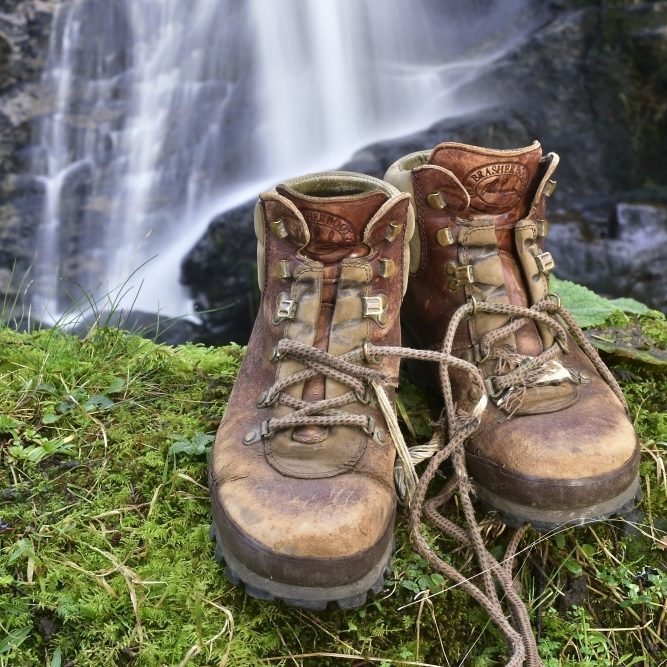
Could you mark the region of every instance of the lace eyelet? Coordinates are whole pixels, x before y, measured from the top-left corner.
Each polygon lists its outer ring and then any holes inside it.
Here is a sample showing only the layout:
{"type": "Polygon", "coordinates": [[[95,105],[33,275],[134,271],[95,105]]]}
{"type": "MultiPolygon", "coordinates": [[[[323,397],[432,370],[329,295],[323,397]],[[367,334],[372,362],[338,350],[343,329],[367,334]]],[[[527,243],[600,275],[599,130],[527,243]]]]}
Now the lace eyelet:
{"type": "Polygon", "coordinates": [[[368,417],[367,425],[363,427],[364,433],[370,437],[374,437],[376,430],[376,420],[372,417],[368,417]]]}
{"type": "Polygon", "coordinates": [[[264,420],[258,427],[253,429],[247,433],[243,439],[243,445],[249,446],[260,442],[273,436],[273,433],[270,429],[270,420],[264,420]]]}
{"type": "Polygon", "coordinates": [[[257,401],[255,405],[259,408],[266,408],[272,406],[275,402],[277,395],[271,397],[269,391],[265,391],[260,394],[257,401]]]}
{"type": "Polygon", "coordinates": [[[474,358],[476,364],[480,364],[485,362],[489,359],[491,352],[491,347],[487,348],[484,354],[482,352],[481,344],[474,344],[472,349],[474,358]]]}

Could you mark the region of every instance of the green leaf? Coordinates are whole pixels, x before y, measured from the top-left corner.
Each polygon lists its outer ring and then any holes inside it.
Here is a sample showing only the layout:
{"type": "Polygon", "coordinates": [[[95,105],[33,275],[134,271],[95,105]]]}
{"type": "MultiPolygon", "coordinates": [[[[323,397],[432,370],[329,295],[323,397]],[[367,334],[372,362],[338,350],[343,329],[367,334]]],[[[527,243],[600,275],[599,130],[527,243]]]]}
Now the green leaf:
{"type": "Polygon", "coordinates": [[[42,423],[45,424],[51,424],[55,423],[60,420],[60,419],[62,415],[57,415],[53,413],[48,413],[42,416],[42,423]]]}
{"type": "Polygon", "coordinates": [[[579,575],[583,573],[583,569],[580,563],[575,560],[569,558],[564,561],[563,565],[568,571],[574,575],[579,575]]]}
{"type": "Polygon", "coordinates": [[[202,433],[198,433],[193,436],[191,440],[178,435],[171,435],[172,439],[178,438],[171,446],[168,452],[169,455],[184,454],[191,456],[199,456],[206,453],[214,439],[214,436],[202,433]]]}
{"type": "Polygon", "coordinates": [[[97,410],[104,410],[112,408],[115,404],[114,401],[109,398],[105,395],[94,395],[87,399],[83,405],[84,410],[87,412],[91,412],[97,410]]]}
{"type": "Polygon", "coordinates": [[[604,323],[617,308],[607,299],[585,287],[572,282],[551,277],[550,288],[556,292],[561,299],[563,306],[570,312],[581,327],[586,328],[598,326],[604,323]]]}
{"type": "Polygon", "coordinates": [[[402,580],[400,584],[402,588],[404,588],[414,593],[419,593],[420,589],[416,582],[410,579],[402,580]]]}
{"type": "Polygon", "coordinates": [[[198,446],[203,446],[205,447],[213,442],[215,438],[211,435],[199,432],[192,438],[192,442],[198,446]]]}
{"type": "Polygon", "coordinates": [[[620,298],[611,300],[601,296],[584,286],[565,280],[561,280],[552,276],[550,280],[550,288],[557,293],[566,309],[570,312],[581,327],[586,328],[598,326],[604,323],[614,312],[621,311],[637,314],[648,313],[650,308],[631,298],[620,298]]]}
{"type": "Polygon", "coordinates": [[[38,463],[42,461],[48,454],[44,447],[40,446],[32,446],[25,449],[26,454],[25,458],[29,461],[33,463],[38,463]]]}
{"type": "Polygon", "coordinates": [[[62,653],[60,647],[56,647],[50,662],[50,667],[61,667],[62,661],[62,653]]]}
{"type": "Polygon", "coordinates": [[[115,377],[108,387],[106,391],[107,394],[112,394],[122,392],[126,387],[126,382],[125,378],[115,377]]]}
{"type": "Polygon", "coordinates": [[[23,424],[23,423],[10,416],[6,415],[0,415],[0,433],[11,433],[17,429],[23,424]]]}
{"type": "Polygon", "coordinates": [[[27,449],[20,445],[15,445],[7,448],[7,452],[13,459],[17,461],[24,460],[27,458],[26,450],[27,449]]]}
{"type": "Polygon", "coordinates": [[[26,538],[21,538],[14,546],[10,552],[7,562],[10,563],[23,558],[34,558],[35,555],[33,546],[31,541],[26,538]]]}
{"type": "Polygon", "coordinates": [[[581,550],[584,555],[589,558],[593,556],[596,552],[596,547],[590,544],[586,543],[581,545],[581,550]]]}
{"type": "Polygon", "coordinates": [[[56,407],[56,411],[61,414],[64,414],[71,411],[75,408],[75,403],[68,401],[61,401],[56,407]]]}
{"type": "Polygon", "coordinates": [[[635,314],[639,315],[648,313],[651,309],[644,304],[634,299],[626,297],[621,297],[619,298],[611,299],[610,303],[614,305],[617,309],[627,313],[635,314]]]}

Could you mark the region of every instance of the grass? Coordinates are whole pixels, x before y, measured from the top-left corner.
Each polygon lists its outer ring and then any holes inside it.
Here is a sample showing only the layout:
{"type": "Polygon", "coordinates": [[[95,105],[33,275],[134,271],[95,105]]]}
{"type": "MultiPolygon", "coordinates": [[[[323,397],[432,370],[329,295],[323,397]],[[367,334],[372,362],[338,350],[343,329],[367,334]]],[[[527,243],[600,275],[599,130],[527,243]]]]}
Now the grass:
{"type": "MultiPolygon", "coordinates": [[[[228,582],[213,556],[206,477],[206,455],[244,352],[241,347],[208,348],[192,345],[171,348],[113,329],[95,328],[82,340],[55,329],[22,334],[0,327],[0,666],[197,665],[472,665],[476,667],[503,664],[504,644],[485,616],[463,593],[432,572],[409,546],[405,517],[398,518],[394,572],[384,591],[360,610],[315,614],[249,598],[228,582]]],[[[667,374],[658,366],[625,360],[618,367],[643,446],[642,475],[646,498],[628,519],[542,536],[530,532],[519,558],[518,583],[532,613],[542,655],[547,665],[665,665],[667,652],[667,479],[663,462],[667,443],[667,374]]],[[[408,438],[424,440],[434,408],[415,388],[405,385],[398,396],[408,438]]],[[[641,325],[656,347],[667,346],[665,319],[650,315],[630,315],[629,322],[641,325]]],[[[507,535],[503,525],[483,519],[488,544],[500,550],[507,535]]],[[[468,554],[434,534],[431,541],[454,562],[464,566],[468,554]]]]}

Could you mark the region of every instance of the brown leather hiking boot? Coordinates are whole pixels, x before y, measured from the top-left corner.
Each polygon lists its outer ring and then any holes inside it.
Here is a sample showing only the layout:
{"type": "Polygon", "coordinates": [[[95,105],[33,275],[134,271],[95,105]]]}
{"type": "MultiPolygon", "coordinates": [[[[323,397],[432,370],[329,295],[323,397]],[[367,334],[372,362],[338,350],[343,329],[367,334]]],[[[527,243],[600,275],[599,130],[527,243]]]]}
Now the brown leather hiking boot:
{"type": "MultiPolygon", "coordinates": [[[[476,432],[466,441],[466,461],[478,497],[514,525],[528,522],[541,531],[565,524],[588,522],[628,510],[639,493],[638,466],[640,449],[619,387],[575,323],[549,293],[548,275],[555,263],[542,244],[548,229],[544,205],[556,183],[551,179],[559,160],[553,153],[543,157],[538,142],[517,150],[494,150],[446,142],[433,149],[408,155],[391,166],[384,178],[413,197],[418,227],[411,244],[410,279],[403,307],[403,326],[418,347],[440,349],[451,319],[462,322],[453,338],[453,354],[475,364],[483,375],[489,402],[476,432]]],[[[461,414],[469,414],[480,399],[480,392],[463,373],[450,369],[454,405],[461,414]]]]}
{"type": "Polygon", "coordinates": [[[226,560],[230,580],[243,582],[250,595],[313,609],[323,609],[331,600],[348,609],[364,603],[368,590],[379,591],[391,558],[396,500],[392,475],[396,450],[390,432],[394,428],[393,391],[398,375],[398,356],[377,346],[400,346],[399,308],[406,285],[409,258],[408,243],[415,225],[409,197],[379,179],[345,172],[332,172],[293,179],[261,195],[255,211],[261,303],[247,351],[216,438],[210,462],[210,487],[217,558],[226,560]]]}

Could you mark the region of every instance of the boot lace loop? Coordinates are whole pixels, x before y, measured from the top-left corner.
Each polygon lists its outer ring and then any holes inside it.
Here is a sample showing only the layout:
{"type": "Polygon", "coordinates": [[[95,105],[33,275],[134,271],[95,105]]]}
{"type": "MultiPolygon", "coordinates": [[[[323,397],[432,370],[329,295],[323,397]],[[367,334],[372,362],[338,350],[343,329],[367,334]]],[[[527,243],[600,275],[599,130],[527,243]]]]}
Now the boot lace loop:
{"type": "Polygon", "coordinates": [[[601,360],[595,349],[586,338],[582,330],[571,315],[557,302],[548,296],[529,308],[508,304],[496,304],[476,301],[472,306],[472,312],[509,315],[512,319],[506,324],[485,334],[479,342],[479,351],[484,358],[496,360],[496,373],[486,379],[486,389],[498,406],[511,416],[520,405],[527,388],[542,385],[570,381],[574,383],[585,383],[587,379],[565,367],[556,359],[563,353],[568,353],[567,330],[588,357],[598,372],[605,380],[627,411],[627,405],[616,380],[601,360]],[[554,334],[554,343],[538,355],[532,356],[520,354],[506,346],[496,344],[525,326],[531,321],[547,325],[554,334]],[[556,317],[560,318],[566,325],[561,324],[556,317]]]}

